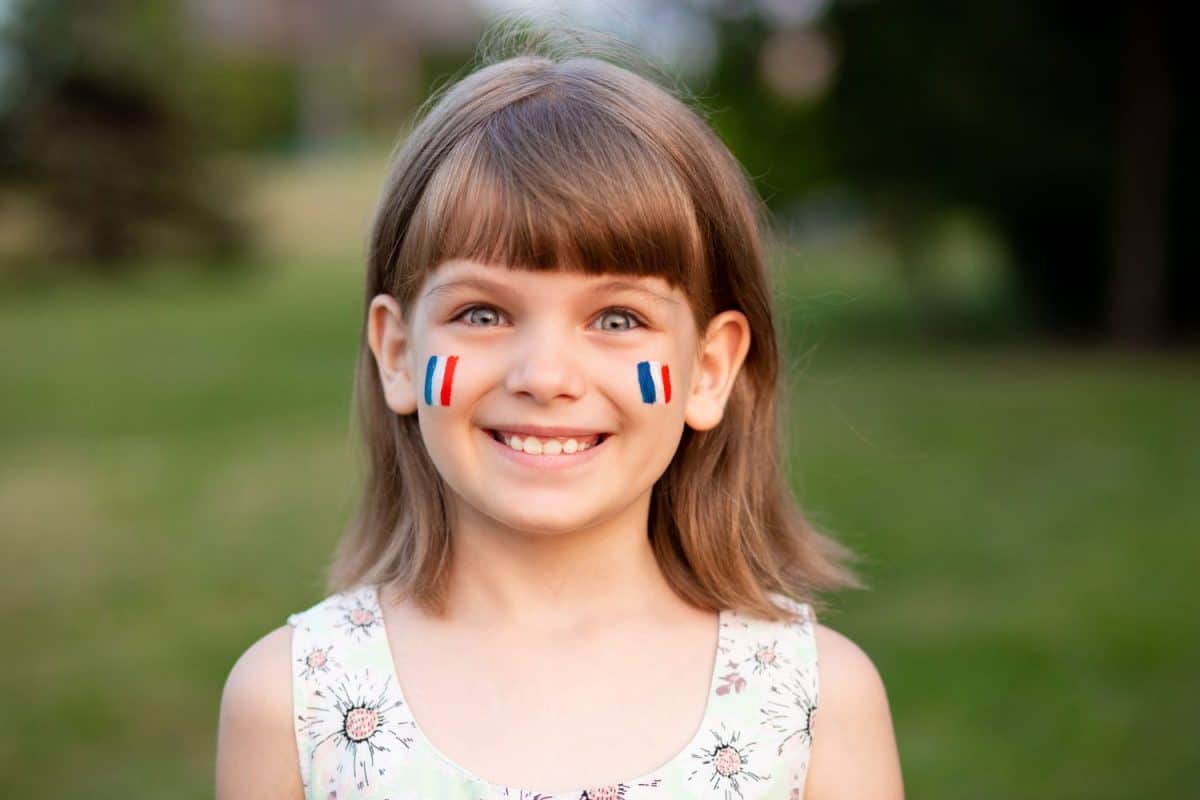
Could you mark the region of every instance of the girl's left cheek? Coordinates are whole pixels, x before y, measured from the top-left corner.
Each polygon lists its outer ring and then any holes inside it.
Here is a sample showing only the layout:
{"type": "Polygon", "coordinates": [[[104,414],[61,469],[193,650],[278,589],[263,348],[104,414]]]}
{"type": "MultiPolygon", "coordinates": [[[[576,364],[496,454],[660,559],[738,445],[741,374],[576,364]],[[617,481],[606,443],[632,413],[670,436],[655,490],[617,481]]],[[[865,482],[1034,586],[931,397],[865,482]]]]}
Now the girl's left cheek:
{"type": "Polygon", "coordinates": [[[646,360],[636,363],[636,382],[643,404],[652,405],[666,405],[670,403],[672,396],[671,374],[667,362],[646,360]]]}
{"type": "Polygon", "coordinates": [[[452,401],[456,374],[460,357],[455,354],[437,354],[429,356],[425,366],[423,397],[424,403],[428,406],[449,406],[452,401]]]}

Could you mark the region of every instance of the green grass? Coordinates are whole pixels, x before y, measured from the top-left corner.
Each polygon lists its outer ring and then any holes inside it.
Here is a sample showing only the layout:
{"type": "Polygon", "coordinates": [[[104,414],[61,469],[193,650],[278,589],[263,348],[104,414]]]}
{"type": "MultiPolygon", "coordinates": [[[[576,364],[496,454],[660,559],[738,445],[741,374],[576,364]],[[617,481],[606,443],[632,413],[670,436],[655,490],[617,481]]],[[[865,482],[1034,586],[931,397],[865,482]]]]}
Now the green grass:
{"type": "MultiPolygon", "coordinates": [[[[1187,796],[1200,782],[1193,730],[1200,707],[1195,570],[1200,561],[1200,373],[1194,357],[1134,358],[1031,346],[953,347],[885,333],[906,314],[894,292],[839,271],[840,253],[816,252],[808,270],[788,277],[781,307],[793,357],[789,437],[791,476],[811,519],[861,552],[871,591],[842,593],[822,621],[852,637],[872,656],[888,686],[910,798],[1102,798],[1187,796]]],[[[1,619],[8,646],[0,683],[5,699],[0,765],[6,797],[210,798],[219,694],[231,664],[250,642],[321,596],[321,572],[354,500],[358,477],[348,425],[351,371],[360,322],[359,269],[347,259],[271,260],[243,279],[192,278],[171,273],[115,287],[80,284],[53,290],[0,292],[4,387],[0,403],[0,523],[5,551],[1,619]]]]}
{"type": "Polygon", "coordinates": [[[865,553],[872,592],[846,594],[834,624],[871,652],[890,688],[909,787],[915,797],[1168,797],[1185,795],[1199,777],[1189,730],[1200,703],[1194,581],[1200,508],[1193,486],[1200,485],[1200,376],[1185,364],[1113,364],[1068,354],[914,352],[900,355],[854,354],[832,369],[840,379],[811,375],[797,380],[792,437],[797,483],[813,517],[865,553]]]}

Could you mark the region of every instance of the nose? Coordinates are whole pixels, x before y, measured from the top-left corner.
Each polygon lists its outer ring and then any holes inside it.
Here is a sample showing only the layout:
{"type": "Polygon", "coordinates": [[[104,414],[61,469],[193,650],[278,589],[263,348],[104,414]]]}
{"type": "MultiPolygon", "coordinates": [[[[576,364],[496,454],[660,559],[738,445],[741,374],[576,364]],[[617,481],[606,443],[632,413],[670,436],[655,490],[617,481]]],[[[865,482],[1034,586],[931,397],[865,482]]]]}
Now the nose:
{"type": "Polygon", "coordinates": [[[505,380],[506,389],[516,395],[524,396],[540,404],[548,403],[558,398],[577,398],[583,394],[586,382],[578,363],[573,340],[569,333],[539,326],[528,328],[515,342],[505,380]]]}

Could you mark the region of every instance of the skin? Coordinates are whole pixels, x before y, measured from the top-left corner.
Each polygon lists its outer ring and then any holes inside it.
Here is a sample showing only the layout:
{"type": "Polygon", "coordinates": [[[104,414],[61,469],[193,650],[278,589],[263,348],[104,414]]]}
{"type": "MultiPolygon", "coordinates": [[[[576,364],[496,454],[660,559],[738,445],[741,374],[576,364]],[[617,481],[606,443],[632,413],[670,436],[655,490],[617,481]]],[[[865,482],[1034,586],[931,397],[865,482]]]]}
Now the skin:
{"type": "MultiPolygon", "coordinates": [[[[651,490],[677,448],[685,426],[704,431],[717,425],[750,343],[749,325],[740,311],[724,311],[698,332],[685,295],[658,278],[618,278],[643,290],[604,287],[616,277],[524,272],[456,260],[440,266],[422,288],[408,318],[391,295],[374,297],[368,312],[368,334],[388,406],[398,414],[417,413],[425,446],[450,489],[455,551],[445,618],[435,621],[399,599],[385,599],[385,616],[392,640],[460,642],[460,647],[535,652],[613,643],[633,629],[653,640],[663,622],[682,632],[678,643],[702,663],[711,658],[715,615],[689,607],[675,595],[658,569],[646,535],[651,490]],[[611,435],[591,461],[566,471],[538,470],[512,463],[482,429],[525,423],[603,430],[611,435]],[[423,401],[424,367],[430,354],[460,356],[450,406],[426,406],[423,401]],[[667,405],[646,405],[641,400],[633,366],[642,359],[669,363],[674,395],[667,405]]],[[[814,718],[813,748],[804,798],[902,798],[898,752],[883,683],[870,659],[849,639],[821,624],[816,625],[822,705],[814,718]]],[[[282,626],[253,645],[232,668],[222,701],[217,767],[218,798],[301,797],[290,695],[290,627],[282,626]]],[[[679,703],[694,702],[700,678],[680,688],[679,703]]],[[[583,785],[567,778],[585,767],[564,765],[563,786],[583,785]]],[[[410,696],[417,719],[431,719],[410,696]]]]}
{"type": "Polygon", "coordinates": [[[661,603],[672,593],[656,567],[645,533],[652,487],[676,451],[685,423],[701,431],[716,425],[749,342],[749,326],[740,312],[725,312],[712,321],[703,349],[685,295],[656,278],[636,282],[654,295],[625,290],[595,291],[610,279],[563,273],[518,272],[464,262],[443,263],[424,288],[407,325],[391,296],[376,297],[369,310],[371,347],[376,351],[387,404],[399,414],[417,413],[424,443],[451,491],[457,579],[452,582],[448,605],[451,617],[469,624],[570,628],[650,602],[661,603]],[[609,432],[602,456],[576,472],[533,470],[497,456],[498,446],[482,431],[507,424],[538,423],[609,432]],[[422,398],[424,367],[430,354],[459,354],[451,406],[426,406],[422,398]],[[641,400],[634,365],[644,359],[669,363],[674,391],[669,405],[648,405],[641,400]],[[461,283],[479,278],[497,284],[489,289],[461,283]]]}

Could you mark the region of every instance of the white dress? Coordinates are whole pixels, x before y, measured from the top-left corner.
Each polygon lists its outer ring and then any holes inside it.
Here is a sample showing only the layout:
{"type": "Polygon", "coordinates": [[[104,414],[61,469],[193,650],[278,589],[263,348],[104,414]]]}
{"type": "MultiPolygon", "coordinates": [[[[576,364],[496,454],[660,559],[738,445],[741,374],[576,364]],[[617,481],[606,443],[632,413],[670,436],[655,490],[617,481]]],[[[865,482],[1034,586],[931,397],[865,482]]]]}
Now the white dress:
{"type": "Polygon", "coordinates": [[[493,800],[504,797],[525,800],[665,800],[669,798],[718,798],[722,800],[800,800],[811,750],[811,729],[818,698],[817,662],[811,606],[776,595],[776,602],[803,615],[795,623],[771,622],[727,610],[720,613],[720,640],[702,724],[686,747],[653,772],[611,785],[551,793],[494,784],[470,773],[438,750],[423,734],[402,695],[382,618],[378,585],[365,585],[328,597],[307,610],[288,616],[292,627],[294,718],[302,780],[309,800],[361,798],[368,800],[493,800]]]}

